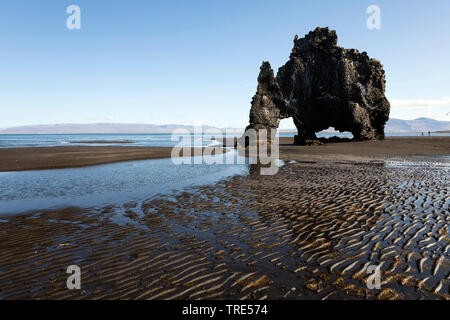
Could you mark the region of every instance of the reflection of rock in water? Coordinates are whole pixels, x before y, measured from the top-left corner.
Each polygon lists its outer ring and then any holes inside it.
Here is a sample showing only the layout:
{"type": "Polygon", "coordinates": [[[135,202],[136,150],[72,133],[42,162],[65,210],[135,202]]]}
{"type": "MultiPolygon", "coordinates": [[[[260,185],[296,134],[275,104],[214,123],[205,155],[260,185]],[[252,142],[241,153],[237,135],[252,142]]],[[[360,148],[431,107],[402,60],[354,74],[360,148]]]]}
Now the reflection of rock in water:
{"type": "Polygon", "coordinates": [[[263,165],[259,164],[250,164],[249,169],[249,174],[252,175],[260,175],[261,173],[261,166],[263,165]]]}
{"type": "Polygon", "coordinates": [[[154,198],[143,203],[126,205],[122,208],[106,208],[81,212],[75,209],[45,213],[33,219],[23,216],[11,218],[9,222],[0,224],[0,269],[1,298],[43,298],[215,299],[220,298],[244,299],[287,298],[293,299],[372,298],[450,298],[448,284],[450,243],[448,239],[449,206],[450,202],[446,185],[448,167],[361,165],[288,163],[274,176],[250,175],[233,177],[210,187],[197,187],[188,192],[154,198]],[[81,265],[83,273],[83,290],[67,290],[64,268],[69,264],[81,265]],[[382,271],[381,290],[368,290],[366,284],[368,265],[379,265],[382,271]],[[120,224],[112,223],[119,217],[120,224]]]}
{"type": "Polygon", "coordinates": [[[255,164],[250,164],[249,167],[249,174],[252,175],[272,175],[268,173],[274,172],[273,173],[273,175],[277,173],[280,166],[279,161],[277,158],[267,160],[264,164],[259,161],[255,164]],[[271,161],[268,164],[267,161],[271,161]]]}
{"type": "Polygon", "coordinates": [[[249,174],[268,175],[272,175],[277,173],[280,166],[282,166],[284,162],[279,159],[278,146],[278,142],[268,143],[260,145],[261,140],[252,147],[241,145],[236,148],[238,155],[246,158],[246,162],[249,166],[249,174]]]}

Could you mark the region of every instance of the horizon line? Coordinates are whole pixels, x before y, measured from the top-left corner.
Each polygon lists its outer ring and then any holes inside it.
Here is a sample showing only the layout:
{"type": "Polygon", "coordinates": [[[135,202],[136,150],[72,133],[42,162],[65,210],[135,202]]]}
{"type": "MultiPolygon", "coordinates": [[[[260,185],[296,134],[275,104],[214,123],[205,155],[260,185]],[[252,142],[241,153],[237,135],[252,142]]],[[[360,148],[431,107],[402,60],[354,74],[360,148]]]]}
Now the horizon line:
{"type": "MultiPolygon", "coordinates": [[[[242,129],[246,127],[237,127],[225,126],[225,127],[208,124],[201,124],[201,125],[182,123],[171,123],[157,124],[153,123],[133,122],[71,122],[60,122],[58,123],[48,123],[30,124],[16,125],[5,127],[0,127],[0,131],[1,130],[24,127],[41,126],[46,126],[69,125],[141,125],[156,126],[160,127],[165,126],[179,126],[202,127],[209,127],[221,129],[242,129]]],[[[422,116],[414,119],[388,118],[388,120],[414,121],[424,119],[432,120],[442,122],[450,122],[450,120],[439,120],[434,118],[422,116]]],[[[290,129],[280,129],[283,130],[292,130],[290,129]]],[[[292,129],[296,129],[294,126],[292,129]]]]}

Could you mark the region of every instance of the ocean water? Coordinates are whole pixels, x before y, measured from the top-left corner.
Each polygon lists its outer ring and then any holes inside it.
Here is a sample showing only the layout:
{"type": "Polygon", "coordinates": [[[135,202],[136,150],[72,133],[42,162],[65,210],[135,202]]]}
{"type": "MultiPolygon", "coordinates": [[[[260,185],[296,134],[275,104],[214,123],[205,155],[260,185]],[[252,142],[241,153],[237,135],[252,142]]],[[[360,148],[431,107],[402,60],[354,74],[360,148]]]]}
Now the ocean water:
{"type": "Polygon", "coordinates": [[[70,146],[83,145],[88,145],[93,146],[106,144],[87,143],[78,143],[76,142],[114,141],[118,143],[107,144],[108,145],[147,146],[155,146],[172,147],[179,144],[184,145],[189,142],[198,146],[206,146],[216,144],[218,142],[207,139],[202,139],[201,135],[184,135],[158,134],[8,134],[4,135],[0,134],[0,148],[25,147],[40,147],[61,146],[72,145],[70,146]],[[124,143],[131,140],[134,143],[124,143]]]}
{"type": "MultiPolygon", "coordinates": [[[[159,194],[168,194],[189,188],[195,185],[205,185],[212,184],[224,178],[239,174],[244,175],[249,173],[250,166],[247,158],[239,156],[234,148],[228,148],[228,153],[201,157],[190,157],[182,158],[190,163],[176,164],[170,158],[122,162],[77,168],[7,172],[0,172],[0,216],[35,211],[73,206],[85,208],[109,206],[120,206],[129,202],[140,202],[159,194]]],[[[132,141],[136,143],[128,144],[119,142],[111,145],[142,146],[164,146],[187,145],[202,146],[217,145],[218,141],[198,135],[173,136],[168,134],[87,134],[83,135],[0,135],[0,146],[4,148],[82,145],[83,143],[72,144],[73,141],[132,141]]],[[[89,143],[89,146],[98,145],[89,143]]],[[[280,160],[279,165],[284,164],[280,160]]]]}
{"type": "Polygon", "coordinates": [[[238,174],[247,174],[249,169],[246,159],[238,156],[233,149],[225,155],[205,156],[201,164],[193,164],[196,157],[184,158],[191,160],[191,164],[185,164],[175,165],[171,159],[163,159],[131,161],[77,168],[14,172],[0,172],[0,216],[45,209],[53,209],[71,206],[87,208],[109,206],[119,206],[129,202],[139,202],[159,194],[167,194],[185,189],[195,185],[205,185],[212,184],[224,178],[238,174]],[[206,160],[213,160],[220,156],[236,159],[232,161],[224,161],[224,164],[206,164],[206,160]],[[237,163],[239,158],[242,163],[237,163]]]}
{"type": "MultiPolygon", "coordinates": [[[[146,146],[157,146],[172,147],[176,145],[184,145],[188,143],[195,144],[197,146],[205,146],[217,144],[217,141],[209,139],[203,139],[201,135],[184,135],[158,134],[41,134],[0,134],[0,148],[25,147],[42,147],[72,145],[89,145],[93,146],[106,144],[84,143],[72,143],[79,141],[118,141],[118,143],[108,144],[109,145],[146,146]],[[133,141],[133,143],[123,143],[127,141],[133,141]]],[[[352,134],[347,132],[341,133],[320,132],[316,135],[319,137],[330,137],[334,136],[352,138],[352,134]]],[[[420,132],[415,133],[387,133],[386,136],[421,136],[420,132]]],[[[281,137],[291,137],[296,134],[292,132],[283,132],[278,135],[281,137]]],[[[449,136],[450,134],[446,133],[433,133],[432,136],[449,136]]],[[[226,137],[236,137],[242,135],[239,133],[228,135],[226,137]]]]}
{"type": "MultiPolygon", "coordinates": [[[[0,172],[0,215],[10,215],[24,212],[73,206],[86,208],[91,207],[118,206],[131,201],[138,202],[159,194],[167,194],[185,189],[195,185],[203,185],[212,184],[224,178],[238,174],[247,174],[249,166],[245,162],[245,158],[240,157],[231,149],[226,155],[205,156],[199,164],[174,164],[171,159],[160,159],[131,161],[77,168],[13,172],[0,172]],[[233,161],[223,161],[230,164],[207,164],[206,160],[213,160],[219,157],[235,158],[233,161]]],[[[115,143],[106,145],[147,146],[162,146],[169,147],[190,144],[196,146],[206,146],[218,144],[215,140],[205,139],[200,136],[189,135],[151,134],[53,134],[51,135],[0,135],[0,147],[4,148],[23,147],[42,147],[55,146],[86,145],[93,146],[106,144],[78,143],[72,144],[73,141],[132,141],[135,143],[115,143]]],[[[187,159],[194,161],[197,157],[187,159]]]]}

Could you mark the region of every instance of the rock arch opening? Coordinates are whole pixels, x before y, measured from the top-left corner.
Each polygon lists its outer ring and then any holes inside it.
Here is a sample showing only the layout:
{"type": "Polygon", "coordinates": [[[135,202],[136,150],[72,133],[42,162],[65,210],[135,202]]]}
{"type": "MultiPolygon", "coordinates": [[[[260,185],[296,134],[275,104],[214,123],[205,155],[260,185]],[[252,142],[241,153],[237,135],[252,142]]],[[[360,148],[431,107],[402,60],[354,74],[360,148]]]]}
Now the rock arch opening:
{"type": "Polygon", "coordinates": [[[335,137],[348,139],[352,139],[354,138],[353,134],[349,131],[339,131],[334,128],[334,127],[330,127],[315,134],[319,138],[330,138],[335,136],[335,137]]]}
{"type": "Polygon", "coordinates": [[[278,129],[280,133],[292,133],[297,132],[297,130],[292,117],[290,117],[281,119],[279,124],[278,129]]]}

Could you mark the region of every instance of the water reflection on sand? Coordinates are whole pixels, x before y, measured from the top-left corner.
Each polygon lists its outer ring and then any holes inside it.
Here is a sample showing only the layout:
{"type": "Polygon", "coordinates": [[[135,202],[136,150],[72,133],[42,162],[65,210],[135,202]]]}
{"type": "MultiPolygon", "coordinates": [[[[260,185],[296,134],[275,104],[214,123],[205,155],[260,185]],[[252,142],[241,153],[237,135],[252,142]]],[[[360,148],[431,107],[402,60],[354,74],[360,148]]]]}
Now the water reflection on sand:
{"type": "MultiPolygon", "coordinates": [[[[32,210],[69,206],[85,207],[111,205],[119,205],[131,201],[139,201],[158,194],[168,193],[191,186],[212,184],[226,177],[238,174],[248,174],[248,166],[245,158],[240,158],[240,165],[235,161],[217,165],[199,164],[188,164],[174,165],[171,159],[165,159],[132,161],[78,168],[16,172],[0,172],[0,214],[17,213],[32,210]]],[[[225,157],[238,157],[231,149],[225,157]]],[[[203,160],[216,158],[223,155],[207,156],[203,160]]],[[[192,162],[198,157],[192,157],[192,162]]]]}

